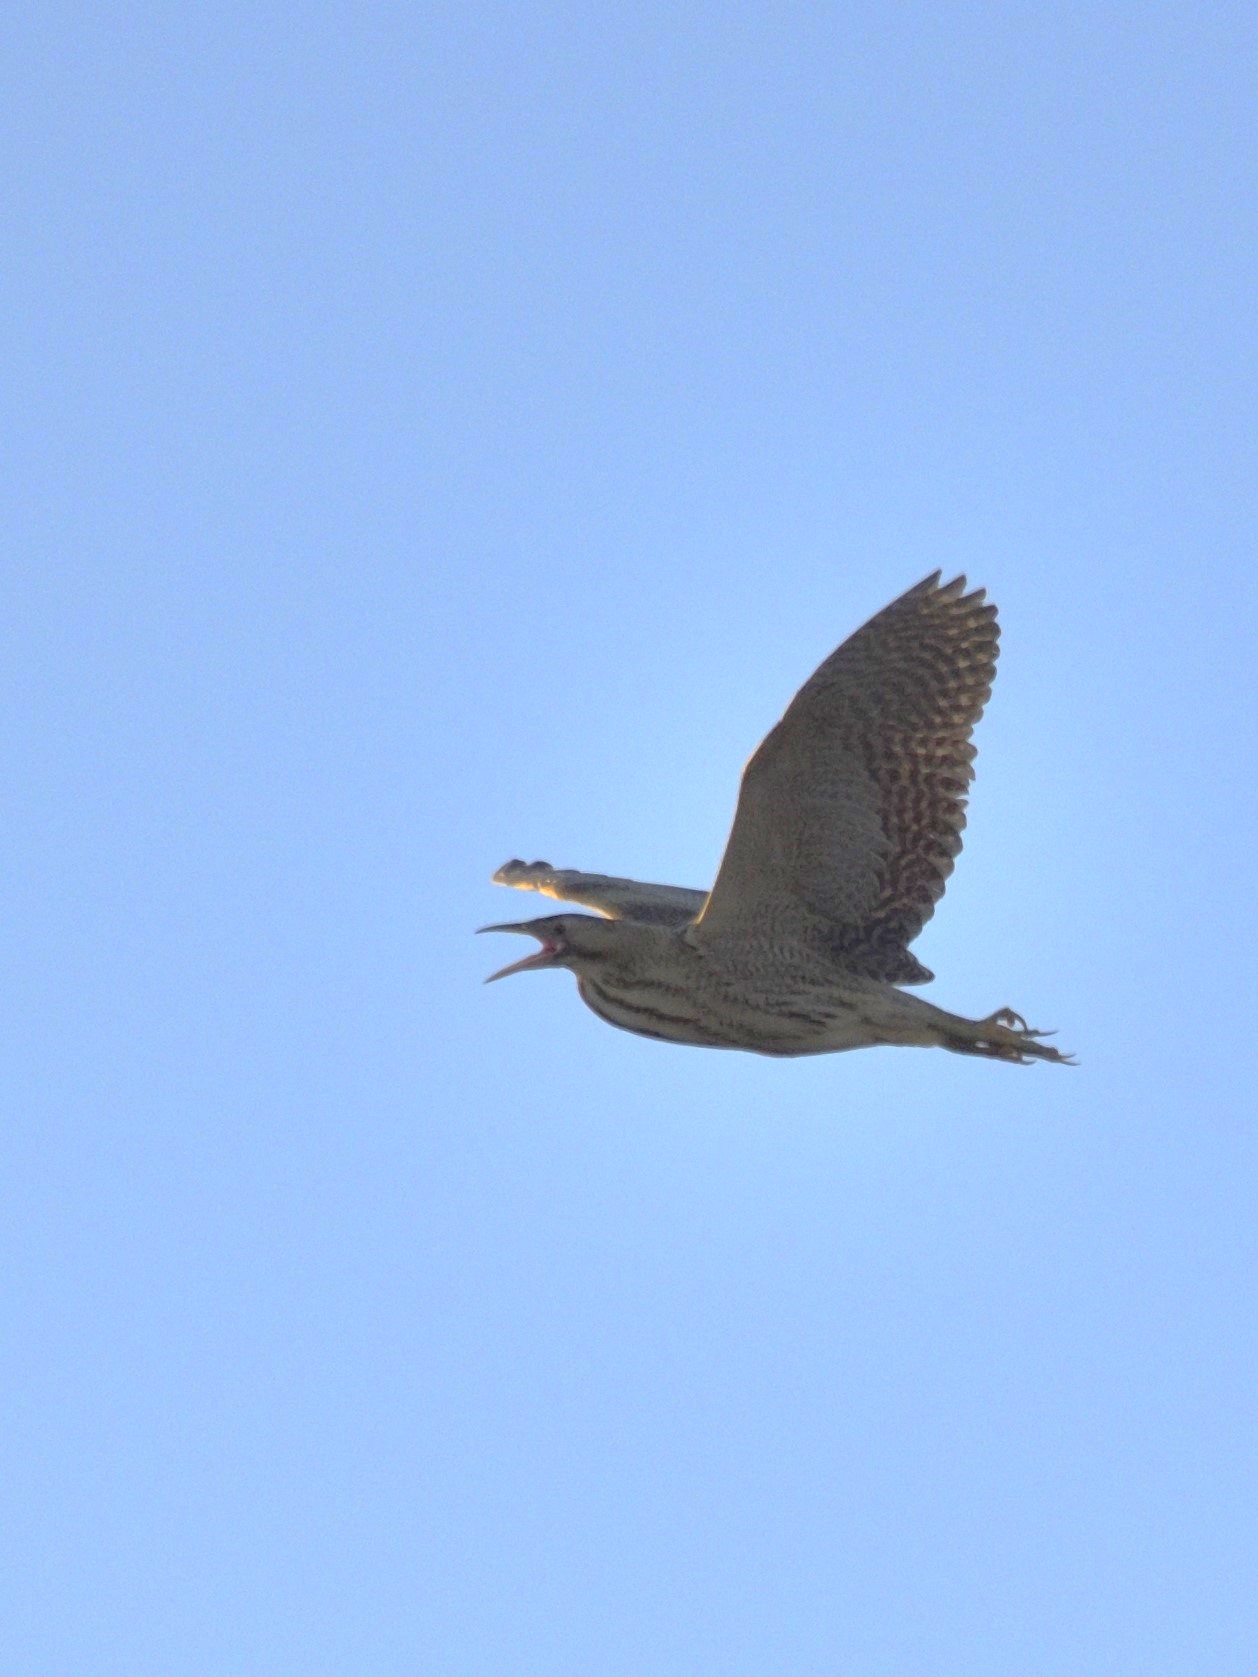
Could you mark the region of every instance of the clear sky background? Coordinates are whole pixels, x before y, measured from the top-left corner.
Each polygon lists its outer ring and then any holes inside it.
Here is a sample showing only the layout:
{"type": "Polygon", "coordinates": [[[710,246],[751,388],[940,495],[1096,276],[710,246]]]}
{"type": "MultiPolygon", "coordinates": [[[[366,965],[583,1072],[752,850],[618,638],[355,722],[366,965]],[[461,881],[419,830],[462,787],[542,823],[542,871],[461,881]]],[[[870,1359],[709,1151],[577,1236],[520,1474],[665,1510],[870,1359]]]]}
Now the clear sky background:
{"type": "Polygon", "coordinates": [[[2,690],[5,723],[2,1288],[5,1302],[0,1667],[18,1677],[482,1677],[1246,1675],[1256,1669],[1254,1288],[1255,20],[1242,4],[653,5],[24,6],[5,23],[2,690]],[[871,613],[937,566],[989,588],[1005,630],[961,865],[916,951],[939,975],[929,997],[970,1016],[1011,1004],[1081,1056],[1077,1071],[890,1049],[792,1063],[655,1045],[601,1025],[564,975],[479,982],[521,949],[472,929],[546,907],[488,884],[510,855],[701,886],[714,876],[744,759],[818,660],[871,613]]]}

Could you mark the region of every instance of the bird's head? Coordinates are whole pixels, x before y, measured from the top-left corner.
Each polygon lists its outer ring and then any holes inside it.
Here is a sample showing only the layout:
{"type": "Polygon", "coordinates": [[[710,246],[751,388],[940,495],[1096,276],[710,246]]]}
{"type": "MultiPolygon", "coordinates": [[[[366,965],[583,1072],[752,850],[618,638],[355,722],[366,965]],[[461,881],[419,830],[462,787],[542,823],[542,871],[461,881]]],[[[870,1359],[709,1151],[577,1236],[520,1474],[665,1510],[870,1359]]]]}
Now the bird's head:
{"type": "Polygon", "coordinates": [[[540,949],[492,974],[485,982],[491,982],[514,973],[555,968],[582,969],[611,954],[618,945],[623,946],[625,927],[619,922],[592,916],[564,913],[513,923],[491,925],[478,929],[483,932],[507,932],[528,934],[539,940],[540,949]]]}

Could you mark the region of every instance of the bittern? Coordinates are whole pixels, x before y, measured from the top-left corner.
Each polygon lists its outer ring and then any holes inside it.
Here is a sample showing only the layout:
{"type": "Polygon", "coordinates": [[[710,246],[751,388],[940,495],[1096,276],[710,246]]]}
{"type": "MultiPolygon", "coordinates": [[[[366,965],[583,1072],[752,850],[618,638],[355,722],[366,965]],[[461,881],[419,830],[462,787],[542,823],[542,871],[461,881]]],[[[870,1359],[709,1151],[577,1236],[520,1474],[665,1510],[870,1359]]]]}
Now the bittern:
{"type": "Polygon", "coordinates": [[[528,933],[541,949],[491,976],[562,967],[574,971],[585,1004],[611,1024],[656,1040],[794,1056],[889,1044],[932,1046],[1013,1063],[1071,1062],[1008,1007],[976,1021],[949,1013],[902,990],[934,977],[907,948],[933,913],[959,852],[975,749],[970,736],[990,695],[998,652],[997,609],[959,577],[944,586],[937,571],[871,619],[822,663],[754,754],[743,773],[735,820],[710,893],[512,861],[498,870],[493,881],[595,909],[601,917],[564,913],[482,929],[528,933]]]}

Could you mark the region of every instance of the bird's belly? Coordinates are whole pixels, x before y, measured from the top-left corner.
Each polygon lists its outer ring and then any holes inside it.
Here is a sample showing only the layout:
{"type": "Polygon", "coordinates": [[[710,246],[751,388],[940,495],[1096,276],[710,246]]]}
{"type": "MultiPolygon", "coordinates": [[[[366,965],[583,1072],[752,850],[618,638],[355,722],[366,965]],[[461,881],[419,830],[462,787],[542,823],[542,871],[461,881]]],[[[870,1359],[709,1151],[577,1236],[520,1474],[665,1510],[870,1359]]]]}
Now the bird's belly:
{"type": "Polygon", "coordinates": [[[845,1051],[896,1039],[883,1034],[860,1001],[786,993],[754,998],[740,994],[732,987],[716,995],[698,995],[684,987],[636,981],[612,982],[585,976],[577,982],[582,999],[604,1021],[639,1035],[686,1045],[728,1048],[786,1057],[845,1051]]]}

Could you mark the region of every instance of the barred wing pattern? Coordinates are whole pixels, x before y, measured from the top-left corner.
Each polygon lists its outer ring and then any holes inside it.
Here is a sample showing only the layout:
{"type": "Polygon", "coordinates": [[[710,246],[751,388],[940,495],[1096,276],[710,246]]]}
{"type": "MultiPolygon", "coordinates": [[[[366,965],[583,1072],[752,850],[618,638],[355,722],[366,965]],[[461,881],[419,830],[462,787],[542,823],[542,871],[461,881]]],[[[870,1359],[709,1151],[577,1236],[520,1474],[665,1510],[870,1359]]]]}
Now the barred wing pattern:
{"type": "Polygon", "coordinates": [[[556,869],[546,862],[526,863],[517,859],[508,862],[493,875],[493,883],[534,891],[555,899],[574,902],[612,919],[622,919],[668,927],[680,927],[692,923],[704,905],[708,894],[702,891],[640,882],[611,876],[556,869]]]}
{"type": "Polygon", "coordinates": [[[870,620],[822,663],[757,750],[744,772],[735,818],[717,879],[692,935],[705,943],[805,942],[854,974],[895,984],[923,982],[932,976],[906,949],[934,911],[959,853],[974,752],[969,738],[991,692],[998,649],[996,610],[981,590],[966,594],[964,576],[941,587],[937,571],[870,620]]]}

